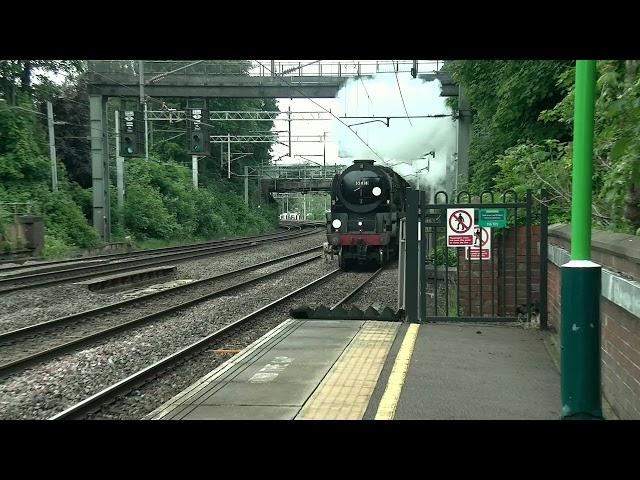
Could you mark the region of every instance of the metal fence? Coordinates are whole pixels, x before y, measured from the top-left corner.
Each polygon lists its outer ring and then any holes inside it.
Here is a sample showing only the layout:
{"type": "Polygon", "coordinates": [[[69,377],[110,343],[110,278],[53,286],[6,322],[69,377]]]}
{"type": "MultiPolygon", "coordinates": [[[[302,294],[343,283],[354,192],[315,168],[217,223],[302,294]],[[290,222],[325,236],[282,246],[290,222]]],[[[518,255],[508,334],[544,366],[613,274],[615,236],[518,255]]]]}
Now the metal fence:
{"type": "MultiPolygon", "coordinates": [[[[407,265],[414,261],[419,265],[417,278],[406,278],[407,289],[411,283],[419,285],[418,306],[407,296],[407,303],[418,312],[420,321],[530,321],[533,316],[539,316],[541,328],[546,328],[547,320],[546,302],[547,272],[546,252],[548,220],[545,191],[541,193],[540,202],[534,200],[530,190],[521,198],[513,189],[499,195],[487,190],[474,199],[469,192],[461,192],[452,200],[446,192],[437,192],[429,204],[423,196],[419,210],[420,231],[419,256],[410,258],[412,248],[407,241],[407,265]],[[487,209],[503,209],[508,220],[504,228],[485,228],[487,249],[483,249],[484,241],[482,229],[474,227],[473,233],[479,232],[481,240],[476,247],[447,247],[447,226],[449,209],[474,209],[474,224],[479,224],[479,211],[487,209]],[[534,214],[540,221],[534,222],[534,214]]],[[[419,201],[410,196],[415,204],[419,201]]],[[[407,222],[411,218],[408,211],[407,222]]]]}

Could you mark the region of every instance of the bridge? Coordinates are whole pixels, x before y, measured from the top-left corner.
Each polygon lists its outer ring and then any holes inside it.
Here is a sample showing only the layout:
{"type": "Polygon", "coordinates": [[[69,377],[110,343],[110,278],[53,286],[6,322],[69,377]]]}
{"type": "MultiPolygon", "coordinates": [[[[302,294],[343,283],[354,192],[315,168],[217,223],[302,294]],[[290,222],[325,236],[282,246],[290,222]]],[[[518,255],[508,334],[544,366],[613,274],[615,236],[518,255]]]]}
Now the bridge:
{"type": "MultiPolygon", "coordinates": [[[[374,61],[315,61],[304,64],[300,62],[277,62],[273,60],[251,61],[149,61],[97,60],[88,62],[88,83],[91,136],[91,158],[94,226],[104,240],[109,242],[111,219],[108,149],[107,120],[107,101],[109,97],[138,97],[143,105],[147,120],[172,114],[166,112],[148,111],[147,97],[194,98],[227,97],[248,98],[333,98],[348,79],[387,73],[393,74],[413,72],[417,78],[427,81],[438,79],[442,85],[442,96],[459,96],[458,161],[459,176],[464,181],[468,176],[468,149],[470,134],[470,111],[463,94],[447,73],[441,72],[442,61],[384,60],[374,61]]],[[[327,182],[323,183],[318,178],[314,185],[327,189],[327,182]]],[[[237,115],[242,116],[242,112],[225,112],[237,115]]],[[[269,116],[278,112],[267,112],[269,116]]],[[[291,178],[290,185],[295,185],[291,178]]]]}
{"type": "MultiPolygon", "coordinates": [[[[142,76],[139,62],[110,60],[106,61],[90,61],[88,71],[89,95],[96,95],[122,97],[139,96],[142,81],[145,94],[154,97],[184,97],[283,98],[334,98],[342,86],[351,78],[371,76],[382,73],[410,73],[414,61],[374,61],[352,62],[319,61],[306,65],[296,62],[259,61],[254,63],[246,61],[143,61],[142,66],[142,76]]],[[[439,71],[442,61],[418,63],[417,77],[425,81],[440,80],[443,86],[443,96],[458,96],[458,89],[448,74],[439,71]]]]}
{"type": "Polygon", "coordinates": [[[257,178],[261,200],[266,200],[271,193],[289,193],[298,192],[302,193],[330,191],[333,177],[348,167],[344,165],[325,165],[293,164],[291,165],[267,166],[254,167],[250,166],[245,166],[245,202],[248,202],[248,184],[251,177],[257,178]]]}

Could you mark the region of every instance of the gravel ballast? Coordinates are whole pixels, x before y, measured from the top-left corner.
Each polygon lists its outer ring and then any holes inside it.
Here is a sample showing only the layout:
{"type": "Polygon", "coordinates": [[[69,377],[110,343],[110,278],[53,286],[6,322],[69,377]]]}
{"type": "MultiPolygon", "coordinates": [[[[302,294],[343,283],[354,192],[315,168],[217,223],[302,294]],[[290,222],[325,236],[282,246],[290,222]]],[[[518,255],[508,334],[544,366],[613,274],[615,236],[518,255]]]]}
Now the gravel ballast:
{"type": "Polygon", "coordinates": [[[170,371],[163,373],[154,380],[142,386],[88,418],[93,419],[112,419],[122,420],[140,419],[186,388],[194,382],[227,360],[229,355],[217,353],[213,350],[241,350],[249,345],[290,317],[289,313],[291,309],[304,305],[315,307],[322,305],[333,306],[372,273],[370,272],[341,273],[318,286],[263,313],[220,341],[212,342],[210,346],[170,371]]]}
{"type": "Polygon", "coordinates": [[[55,324],[46,329],[0,344],[0,364],[8,363],[16,360],[90,335],[97,332],[133,321],[140,318],[160,312],[174,306],[197,299],[206,295],[215,293],[225,288],[244,289],[250,289],[252,285],[242,286],[238,284],[257,279],[267,274],[278,272],[287,267],[295,267],[302,262],[318,257],[318,253],[314,252],[253,270],[234,275],[230,278],[226,278],[198,283],[188,283],[180,288],[169,290],[164,290],[155,295],[145,298],[140,298],[136,301],[116,309],[95,313],[90,316],[61,324],[55,324]]]}
{"type": "MultiPolygon", "coordinates": [[[[320,260],[287,272],[286,276],[278,276],[265,280],[238,294],[220,297],[169,316],[142,327],[116,335],[89,348],[65,355],[9,377],[0,385],[0,418],[46,418],[173,352],[209,334],[285,294],[334,269],[335,265],[320,260]]],[[[336,302],[358,283],[359,279],[354,278],[339,289],[334,284],[333,289],[308,303],[325,304],[334,297],[336,302]]],[[[279,313],[286,317],[288,310],[279,313]]],[[[352,274],[343,274],[348,278],[352,274]]]]}
{"type": "MultiPolygon", "coordinates": [[[[0,332],[4,332],[75,313],[79,311],[95,308],[129,298],[132,293],[144,289],[133,287],[117,292],[99,293],[89,291],[85,286],[70,284],[61,284],[52,286],[14,292],[0,296],[1,307],[0,312],[0,332]]],[[[202,258],[177,264],[177,279],[199,279],[216,275],[279,257],[285,254],[321,245],[325,238],[323,232],[303,237],[261,245],[254,248],[202,258]]]]}

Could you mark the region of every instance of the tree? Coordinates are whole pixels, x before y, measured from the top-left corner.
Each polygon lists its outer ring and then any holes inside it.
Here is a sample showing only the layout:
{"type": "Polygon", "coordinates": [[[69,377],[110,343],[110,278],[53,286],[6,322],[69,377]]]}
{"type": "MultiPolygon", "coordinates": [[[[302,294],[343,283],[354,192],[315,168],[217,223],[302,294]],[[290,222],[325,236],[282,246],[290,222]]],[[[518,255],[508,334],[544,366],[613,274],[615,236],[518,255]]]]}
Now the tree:
{"type": "MultiPolygon", "coordinates": [[[[474,112],[470,168],[473,189],[477,192],[495,186],[500,190],[513,189],[522,194],[528,188],[535,190],[546,188],[551,196],[550,221],[570,221],[571,190],[572,140],[575,71],[573,61],[517,61],[467,62],[455,61],[448,64],[449,69],[467,92],[474,112]]],[[[634,60],[598,61],[594,140],[593,223],[603,228],[632,233],[640,228],[640,62],[634,60]]]]}
{"type": "Polygon", "coordinates": [[[563,97],[566,91],[558,82],[559,77],[571,67],[571,61],[539,61],[535,60],[517,61],[447,61],[446,68],[463,88],[468,98],[473,112],[472,135],[470,150],[470,184],[476,192],[492,188],[499,169],[496,163],[498,156],[504,154],[507,149],[523,142],[535,142],[550,138],[555,138],[561,141],[569,141],[571,131],[566,124],[556,121],[541,122],[538,117],[542,111],[553,108],[563,97]]]}
{"type": "MultiPolygon", "coordinates": [[[[90,127],[88,97],[87,78],[85,71],[80,71],[77,75],[70,78],[53,94],[42,95],[43,100],[51,100],[55,121],[60,123],[55,126],[56,146],[57,157],[63,162],[66,167],[71,179],[76,182],[84,188],[91,187],[90,127]]],[[[44,102],[41,107],[44,111],[44,102]]]]}
{"type": "Polygon", "coordinates": [[[45,90],[50,88],[53,84],[47,75],[50,74],[72,74],[78,71],[82,64],[82,61],[74,60],[0,60],[0,92],[11,106],[16,105],[16,95],[18,90],[32,95],[36,90],[45,90]],[[34,80],[37,80],[39,87],[34,88],[34,80]]]}

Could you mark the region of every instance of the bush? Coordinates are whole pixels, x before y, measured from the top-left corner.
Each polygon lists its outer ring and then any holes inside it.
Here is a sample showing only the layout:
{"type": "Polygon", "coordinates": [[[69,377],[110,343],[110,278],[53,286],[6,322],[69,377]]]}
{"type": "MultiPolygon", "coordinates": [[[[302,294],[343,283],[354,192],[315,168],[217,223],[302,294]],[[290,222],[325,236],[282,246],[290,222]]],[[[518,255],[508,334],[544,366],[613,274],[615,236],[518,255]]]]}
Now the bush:
{"type": "Polygon", "coordinates": [[[430,259],[431,264],[436,265],[445,265],[446,262],[447,265],[452,267],[457,265],[457,248],[450,248],[441,245],[436,248],[432,253],[430,259]],[[448,250],[448,258],[446,257],[447,253],[446,250],[448,250]]]}
{"type": "Polygon", "coordinates": [[[125,205],[124,214],[126,229],[140,239],[158,238],[171,239],[179,229],[176,219],[169,212],[163,203],[163,199],[158,190],[149,186],[134,184],[129,187],[127,191],[127,200],[125,205]]]}
{"type": "Polygon", "coordinates": [[[65,242],[58,238],[52,235],[46,234],[45,239],[44,246],[42,254],[45,258],[62,258],[67,257],[72,249],[69,245],[65,244],[65,242]]]}
{"type": "Polygon", "coordinates": [[[158,239],[173,240],[213,239],[223,236],[251,235],[264,232],[278,225],[277,208],[266,206],[251,208],[244,204],[243,198],[232,190],[228,182],[212,181],[196,190],[191,187],[191,171],[173,162],[146,161],[138,158],[126,161],[127,195],[125,202],[125,226],[118,232],[131,234],[138,240],[158,239]]]}
{"type": "MultiPolygon", "coordinates": [[[[52,192],[50,182],[50,164],[43,147],[46,143],[43,126],[39,124],[34,115],[25,110],[0,110],[0,189],[0,203],[29,203],[33,206],[32,214],[43,215],[50,245],[48,251],[58,253],[73,246],[88,247],[98,243],[98,235],[86,220],[91,211],[91,192],[84,190],[76,184],[69,182],[66,170],[62,162],[58,163],[59,192],[52,192]]],[[[35,108],[31,101],[22,99],[20,104],[28,110],[35,108]]],[[[0,224],[11,223],[13,219],[1,215],[0,224]]]]}
{"type": "Polygon", "coordinates": [[[41,203],[47,229],[50,233],[66,244],[79,247],[89,247],[97,245],[99,239],[96,231],[88,223],[86,218],[79,207],[73,200],[69,194],[61,190],[57,192],[47,192],[41,203]]]}

